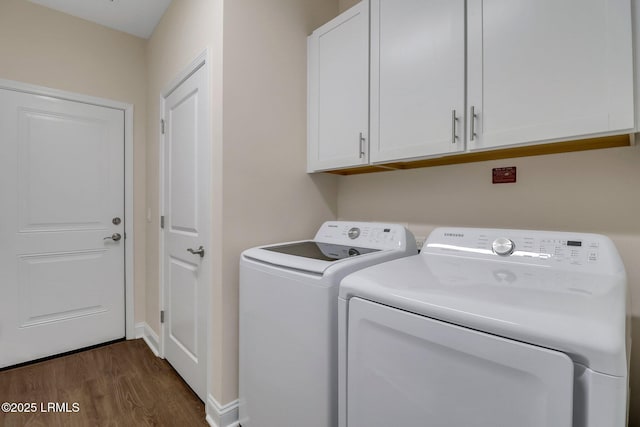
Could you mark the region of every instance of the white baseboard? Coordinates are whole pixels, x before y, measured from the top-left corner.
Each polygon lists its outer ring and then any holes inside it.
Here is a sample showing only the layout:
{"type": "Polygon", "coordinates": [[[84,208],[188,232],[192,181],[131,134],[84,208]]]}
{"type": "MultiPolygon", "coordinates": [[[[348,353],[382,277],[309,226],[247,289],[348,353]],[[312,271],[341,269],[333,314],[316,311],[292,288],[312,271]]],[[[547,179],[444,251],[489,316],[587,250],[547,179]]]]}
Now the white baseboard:
{"type": "Polygon", "coordinates": [[[206,420],[211,427],[238,427],[239,425],[238,421],[239,415],[239,403],[237,399],[225,405],[220,405],[214,397],[209,393],[206,404],[206,420]]]}
{"type": "Polygon", "coordinates": [[[159,338],[157,334],[153,330],[146,322],[141,322],[136,324],[135,331],[136,329],[136,338],[142,338],[146,343],[154,354],[159,358],[159,338]]]}

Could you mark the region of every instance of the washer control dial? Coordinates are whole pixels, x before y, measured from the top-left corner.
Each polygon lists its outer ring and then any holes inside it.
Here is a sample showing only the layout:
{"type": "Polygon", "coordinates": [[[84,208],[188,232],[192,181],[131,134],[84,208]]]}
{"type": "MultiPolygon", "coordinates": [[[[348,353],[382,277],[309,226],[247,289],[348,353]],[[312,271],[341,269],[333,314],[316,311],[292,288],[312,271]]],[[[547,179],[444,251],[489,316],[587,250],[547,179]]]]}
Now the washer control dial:
{"type": "Polygon", "coordinates": [[[361,232],[360,228],[356,227],[354,227],[348,230],[348,237],[353,240],[359,237],[361,232]]]}
{"type": "Polygon", "coordinates": [[[505,238],[501,237],[493,241],[492,246],[493,251],[498,255],[503,256],[509,256],[514,252],[515,248],[515,244],[512,240],[505,238]]]}

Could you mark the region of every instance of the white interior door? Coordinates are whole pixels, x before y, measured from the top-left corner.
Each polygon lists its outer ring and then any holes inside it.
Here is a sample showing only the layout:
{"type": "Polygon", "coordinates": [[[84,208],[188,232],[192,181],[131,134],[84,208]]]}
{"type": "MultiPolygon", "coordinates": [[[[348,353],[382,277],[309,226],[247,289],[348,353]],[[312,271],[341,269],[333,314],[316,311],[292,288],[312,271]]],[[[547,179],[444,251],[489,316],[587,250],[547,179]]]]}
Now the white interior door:
{"type": "Polygon", "coordinates": [[[570,358],[562,353],[506,339],[442,322],[353,297],[349,302],[347,373],[347,427],[429,426],[438,427],[512,427],[571,427],[573,407],[573,364],[570,358]]]}
{"type": "Polygon", "coordinates": [[[120,338],[125,337],[124,225],[124,111],[3,89],[0,93],[0,192],[1,198],[0,228],[0,368],[120,338]]]}
{"type": "Polygon", "coordinates": [[[211,204],[210,186],[211,174],[211,150],[208,135],[208,99],[206,70],[202,66],[164,99],[164,115],[165,126],[164,143],[164,171],[163,184],[165,224],[163,262],[165,323],[164,328],[164,356],[204,402],[206,391],[206,315],[208,296],[207,288],[211,282],[210,242],[211,204]]]}

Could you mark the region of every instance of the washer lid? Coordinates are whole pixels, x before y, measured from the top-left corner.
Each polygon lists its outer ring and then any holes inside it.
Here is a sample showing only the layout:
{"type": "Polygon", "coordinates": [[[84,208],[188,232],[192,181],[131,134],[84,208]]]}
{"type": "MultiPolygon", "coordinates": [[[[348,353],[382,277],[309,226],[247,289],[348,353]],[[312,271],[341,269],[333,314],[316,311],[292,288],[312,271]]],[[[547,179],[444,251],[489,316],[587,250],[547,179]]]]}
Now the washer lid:
{"type": "Polygon", "coordinates": [[[331,266],[340,262],[348,262],[363,255],[371,254],[381,252],[389,252],[378,249],[338,245],[311,241],[298,241],[281,244],[252,248],[245,251],[242,256],[255,260],[288,269],[298,270],[319,275],[321,275],[331,266]]]}
{"type": "Polygon", "coordinates": [[[284,268],[298,270],[319,275],[324,274],[329,267],[335,265],[346,266],[362,260],[362,265],[368,265],[391,258],[387,255],[393,252],[398,256],[417,253],[415,238],[404,226],[395,224],[343,221],[326,221],[318,230],[313,240],[290,242],[258,247],[246,250],[243,254],[244,257],[270,264],[284,268]],[[362,259],[361,255],[367,255],[366,262],[362,259]]]}
{"type": "Polygon", "coordinates": [[[334,261],[363,254],[380,251],[379,249],[365,248],[348,246],[326,243],[311,241],[298,242],[272,246],[263,247],[264,250],[291,255],[325,261],[334,261]]]}
{"type": "MultiPolygon", "coordinates": [[[[447,248],[446,254],[429,252],[428,247],[426,252],[365,269],[347,276],[341,283],[340,297],[346,299],[355,296],[458,325],[564,352],[574,360],[596,371],[611,375],[625,376],[627,371],[626,352],[626,275],[617,268],[595,270],[594,265],[585,265],[585,269],[549,258],[550,265],[536,257],[529,263],[513,258],[508,262],[500,255],[474,257],[462,250],[447,248]]],[[[604,253],[608,246],[601,241],[599,257],[618,256],[604,253]]]]}
{"type": "MultiPolygon", "coordinates": [[[[284,253],[266,250],[267,247],[257,247],[248,249],[243,252],[242,257],[256,261],[261,262],[288,269],[299,270],[321,276],[326,269],[335,261],[330,261],[292,255],[284,253]]],[[[291,244],[296,243],[304,243],[302,242],[291,242],[291,244]]]]}

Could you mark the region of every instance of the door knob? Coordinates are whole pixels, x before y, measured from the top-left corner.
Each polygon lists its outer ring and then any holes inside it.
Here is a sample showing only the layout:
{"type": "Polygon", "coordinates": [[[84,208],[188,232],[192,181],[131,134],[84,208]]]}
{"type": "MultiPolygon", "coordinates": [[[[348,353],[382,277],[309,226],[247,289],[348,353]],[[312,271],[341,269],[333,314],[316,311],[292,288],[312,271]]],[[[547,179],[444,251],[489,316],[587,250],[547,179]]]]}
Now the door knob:
{"type": "Polygon", "coordinates": [[[196,250],[189,248],[186,250],[192,254],[198,255],[202,258],[204,257],[205,251],[202,245],[196,250]]]}
{"type": "Polygon", "coordinates": [[[108,236],[103,239],[104,240],[112,240],[116,242],[120,240],[121,240],[122,237],[121,234],[117,233],[115,233],[111,236],[108,236]]]}

